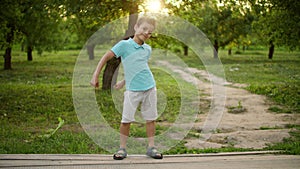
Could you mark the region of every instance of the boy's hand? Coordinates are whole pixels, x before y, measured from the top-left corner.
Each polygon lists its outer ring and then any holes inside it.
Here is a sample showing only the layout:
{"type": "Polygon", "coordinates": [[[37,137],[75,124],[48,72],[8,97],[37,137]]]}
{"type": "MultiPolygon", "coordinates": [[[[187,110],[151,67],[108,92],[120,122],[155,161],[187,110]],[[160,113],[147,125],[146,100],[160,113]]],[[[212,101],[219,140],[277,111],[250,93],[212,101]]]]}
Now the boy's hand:
{"type": "Polygon", "coordinates": [[[121,80],[123,81],[120,81],[114,85],[114,88],[118,90],[124,87],[125,83],[125,80],[121,80]]]}
{"type": "Polygon", "coordinates": [[[100,87],[99,86],[99,82],[98,78],[93,77],[90,82],[90,85],[96,88],[100,87]]]}
{"type": "Polygon", "coordinates": [[[115,54],[110,50],[107,52],[106,52],[99,62],[96,69],[90,82],[90,85],[96,88],[100,87],[99,86],[99,80],[98,78],[102,69],[107,62],[109,60],[115,56],[115,54]]]}

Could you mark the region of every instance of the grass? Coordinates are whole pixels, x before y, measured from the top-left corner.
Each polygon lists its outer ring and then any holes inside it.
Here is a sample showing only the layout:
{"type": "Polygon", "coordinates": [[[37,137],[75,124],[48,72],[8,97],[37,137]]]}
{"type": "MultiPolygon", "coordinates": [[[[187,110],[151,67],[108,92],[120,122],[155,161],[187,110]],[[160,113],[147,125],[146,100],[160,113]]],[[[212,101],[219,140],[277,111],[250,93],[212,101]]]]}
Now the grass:
{"type": "MultiPolygon", "coordinates": [[[[51,53],[44,53],[41,57],[34,53],[34,59],[31,63],[26,60],[26,56],[24,52],[14,50],[13,54],[12,63],[13,70],[0,70],[0,118],[1,126],[0,153],[4,154],[19,153],[61,153],[65,154],[82,153],[109,153],[93,142],[83,130],[78,120],[73,106],[72,97],[72,78],[75,61],[80,51],[74,50],[51,53]],[[59,117],[64,121],[63,125],[54,133],[49,137],[42,137],[48,134],[60,124],[59,117]]],[[[239,83],[249,84],[247,89],[255,93],[262,94],[267,96],[277,104],[270,108],[278,113],[299,113],[300,77],[299,73],[300,57],[300,52],[291,53],[283,51],[276,52],[273,60],[268,60],[265,51],[255,51],[248,51],[230,56],[226,56],[225,51],[221,51],[220,57],[225,69],[226,77],[228,81],[239,83]]],[[[160,117],[159,121],[172,123],[176,118],[179,108],[180,102],[180,98],[174,89],[179,88],[173,78],[169,75],[159,70],[154,70],[158,85],[163,91],[168,103],[164,113],[160,117]]],[[[120,115],[114,106],[110,93],[99,91],[97,94],[98,103],[100,98],[105,99],[104,105],[99,104],[102,112],[106,112],[105,117],[110,124],[116,130],[118,130],[120,115]]],[[[279,149],[291,154],[300,154],[300,143],[299,126],[293,124],[290,128],[294,129],[293,136],[276,145],[270,145],[268,149],[279,149]]],[[[187,149],[182,141],[166,153],[169,154],[188,153],[236,151],[246,151],[246,149],[238,149],[230,147],[219,149],[187,149]]],[[[144,124],[136,124],[132,126],[131,136],[145,137],[144,124]]],[[[194,60],[195,56],[181,57],[188,64],[203,69],[203,65],[197,65],[194,60]]],[[[162,133],[169,128],[158,125],[157,133],[162,133]]],[[[3,60],[0,60],[0,65],[3,65],[3,60]]]]}
{"type": "Polygon", "coordinates": [[[300,113],[300,73],[299,75],[300,69],[300,52],[293,52],[293,53],[281,51],[277,51],[273,59],[271,60],[267,58],[267,52],[261,52],[252,56],[251,51],[238,55],[236,55],[229,57],[221,57],[222,62],[225,66],[226,76],[227,80],[239,83],[250,84],[246,89],[254,93],[266,95],[282,107],[282,112],[285,113],[289,112],[292,113],[300,113]]]}
{"type": "Polygon", "coordinates": [[[300,125],[296,125],[292,127],[296,129],[291,132],[290,133],[291,137],[289,138],[285,138],[282,143],[278,143],[274,145],[270,145],[268,148],[268,150],[283,150],[285,154],[299,155],[300,153],[300,131],[300,125]]]}

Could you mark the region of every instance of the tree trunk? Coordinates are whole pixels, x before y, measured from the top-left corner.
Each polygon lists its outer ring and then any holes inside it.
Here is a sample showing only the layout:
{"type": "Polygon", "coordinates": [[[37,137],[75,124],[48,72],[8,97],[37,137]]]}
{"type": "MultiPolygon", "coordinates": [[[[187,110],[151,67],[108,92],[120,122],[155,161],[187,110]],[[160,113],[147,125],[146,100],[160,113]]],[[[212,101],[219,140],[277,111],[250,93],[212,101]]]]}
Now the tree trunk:
{"type": "Polygon", "coordinates": [[[134,25],[136,24],[138,17],[138,15],[136,14],[131,14],[129,18],[128,27],[127,31],[126,31],[124,39],[129,39],[127,38],[135,36],[134,35],[134,31],[135,33],[134,29],[134,25]]]}
{"type": "Polygon", "coordinates": [[[33,52],[33,47],[32,46],[28,46],[27,49],[27,59],[28,61],[32,61],[33,59],[32,50],[33,52]]]}
{"type": "Polygon", "coordinates": [[[121,59],[119,57],[118,59],[114,57],[115,58],[113,58],[107,62],[104,72],[102,80],[102,89],[105,90],[111,89],[111,86],[115,84],[116,84],[117,77],[118,73],[119,64],[121,63],[121,59]],[[114,75],[115,71],[116,73],[114,77],[114,75]]]}
{"type": "Polygon", "coordinates": [[[89,60],[94,60],[95,56],[94,58],[94,52],[95,44],[91,44],[87,45],[87,51],[89,56],[89,60]]]}
{"type": "Polygon", "coordinates": [[[183,46],[184,50],[184,56],[188,56],[188,46],[185,45],[183,46]]]}
{"type": "Polygon", "coordinates": [[[232,53],[232,49],[230,49],[232,48],[228,49],[228,55],[231,55],[232,53]]]}
{"type": "Polygon", "coordinates": [[[7,47],[5,51],[4,60],[4,69],[7,70],[12,69],[11,64],[11,54],[12,48],[11,47],[7,47]]]}
{"type": "Polygon", "coordinates": [[[219,45],[217,40],[215,40],[214,43],[214,58],[218,58],[218,53],[219,45]]]}
{"type": "Polygon", "coordinates": [[[272,41],[270,41],[270,45],[269,50],[268,58],[271,59],[273,58],[274,50],[275,47],[272,41]]]}
{"type": "Polygon", "coordinates": [[[24,52],[25,44],[23,41],[21,44],[21,51],[24,52]]]}
{"type": "MultiPolygon", "coordinates": [[[[118,67],[122,60],[114,58],[107,62],[107,63],[104,71],[102,83],[102,89],[105,90],[111,89],[111,86],[115,84],[116,83],[118,67]],[[116,73],[114,77],[114,75],[115,71],[116,73]]],[[[136,4],[135,6],[131,8],[129,19],[128,28],[126,32],[125,31],[125,35],[124,39],[128,39],[128,38],[133,36],[134,34],[134,25],[136,24],[138,17],[138,15],[136,14],[138,10],[138,6],[136,4]]]]}
{"type": "Polygon", "coordinates": [[[6,37],[6,41],[8,45],[8,46],[5,51],[4,58],[4,69],[7,70],[12,69],[11,62],[11,57],[12,59],[11,53],[12,49],[11,45],[12,47],[14,32],[14,28],[13,26],[9,26],[11,30],[9,31],[11,32],[8,32],[6,37]]]}

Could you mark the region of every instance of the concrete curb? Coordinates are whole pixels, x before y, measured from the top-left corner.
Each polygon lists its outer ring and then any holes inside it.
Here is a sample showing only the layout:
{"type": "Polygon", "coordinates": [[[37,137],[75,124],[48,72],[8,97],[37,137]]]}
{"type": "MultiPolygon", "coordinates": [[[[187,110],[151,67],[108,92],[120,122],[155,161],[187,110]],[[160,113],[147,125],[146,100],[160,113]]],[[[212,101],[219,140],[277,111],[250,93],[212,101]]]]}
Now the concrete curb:
{"type": "Polygon", "coordinates": [[[279,150],[275,150],[273,151],[255,151],[239,152],[228,152],[214,153],[192,154],[186,154],[170,155],[166,155],[163,157],[203,157],[220,156],[237,156],[244,155],[242,156],[247,155],[255,155],[272,154],[278,154],[284,152],[279,150]]]}
{"type": "Polygon", "coordinates": [[[121,160],[113,160],[112,155],[96,154],[0,154],[0,168],[8,168],[29,169],[33,168],[38,169],[43,169],[44,167],[53,168],[73,169],[75,168],[96,169],[101,168],[105,169],[124,168],[124,169],[135,168],[153,169],[154,168],[177,169],[187,168],[192,169],[206,168],[213,169],[240,169],[242,168],[247,169],[262,168],[283,169],[281,168],[290,169],[299,169],[300,156],[295,156],[280,154],[282,151],[249,151],[247,152],[235,152],[217,153],[187,154],[167,155],[166,154],[162,160],[153,159],[144,155],[133,154],[128,156],[128,158],[121,160]]]}
{"type": "MultiPolygon", "coordinates": [[[[97,160],[102,157],[103,158],[112,158],[112,155],[100,154],[0,154],[0,161],[3,160],[45,160],[43,159],[52,160],[81,160],[87,158],[91,160],[95,159],[96,160],[97,160]]],[[[190,157],[208,157],[229,156],[239,156],[254,155],[273,154],[277,154],[282,153],[282,151],[276,150],[272,151],[258,151],[238,152],[231,152],[211,153],[191,154],[182,154],[168,155],[164,155],[164,158],[178,158],[183,157],[181,158],[190,157]]],[[[128,157],[146,157],[146,155],[138,154],[129,154],[128,157]]]]}

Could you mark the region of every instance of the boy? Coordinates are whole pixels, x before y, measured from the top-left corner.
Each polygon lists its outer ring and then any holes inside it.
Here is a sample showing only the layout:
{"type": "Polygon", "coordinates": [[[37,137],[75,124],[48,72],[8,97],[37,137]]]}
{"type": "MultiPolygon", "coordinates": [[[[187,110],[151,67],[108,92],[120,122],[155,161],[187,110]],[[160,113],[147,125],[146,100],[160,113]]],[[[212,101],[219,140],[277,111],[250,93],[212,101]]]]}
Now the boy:
{"type": "Polygon", "coordinates": [[[134,122],[134,115],[140,102],[141,104],[141,110],[143,118],[146,120],[146,131],[148,139],[148,148],[146,154],[155,159],[161,159],[163,158],[162,154],[158,152],[154,146],[155,126],[155,121],[157,117],[157,103],[156,86],[154,78],[148,64],[151,53],[151,47],[144,42],[151,37],[151,35],[155,28],[155,21],[153,18],[145,17],[140,17],[134,27],[135,32],[134,37],[127,40],[123,40],[119,42],[101,58],[90,82],[92,86],[99,87],[98,77],[102,69],[107,62],[109,60],[113,57],[119,58],[120,56],[124,68],[125,80],[119,81],[114,87],[117,89],[121,89],[126,83],[126,90],[124,94],[124,100],[122,116],[122,120],[120,126],[120,147],[113,157],[116,160],[121,160],[127,157],[126,146],[127,139],[129,135],[130,126],[131,122],[134,122]]]}

